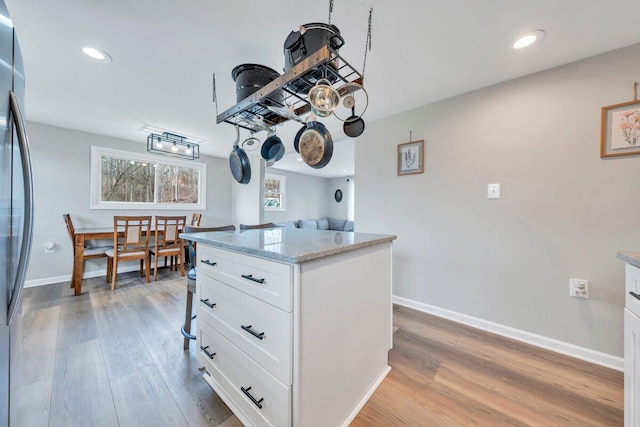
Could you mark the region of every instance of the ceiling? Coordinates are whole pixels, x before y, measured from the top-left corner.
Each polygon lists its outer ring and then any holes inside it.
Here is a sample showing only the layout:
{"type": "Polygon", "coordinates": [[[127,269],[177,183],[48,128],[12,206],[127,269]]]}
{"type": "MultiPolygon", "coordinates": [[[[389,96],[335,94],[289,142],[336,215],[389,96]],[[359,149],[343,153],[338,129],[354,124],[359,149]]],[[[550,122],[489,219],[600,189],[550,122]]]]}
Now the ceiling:
{"type": "MultiPolygon", "coordinates": [[[[268,3],[249,0],[220,1],[204,0],[177,1],[173,0],[6,0],[22,47],[27,79],[26,116],[28,120],[145,143],[149,132],[167,131],[202,140],[201,153],[227,158],[236,133],[230,124],[216,124],[216,107],[212,101],[212,76],[215,72],[219,113],[237,102],[231,70],[240,63],[259,63],[281,71],[284,65],[283,42],[291,30],[308,22],[327,22],[329,1],[280,0],[268,3]],[[109,53],[114,61],[106,64],[93,61],[80,51],[83,46],[97,47],[109,53]]],[[[639,42],[640,36],[637,25],[637,0],[451,0],[438,2],[419,0],[335,0],[331,22],[339,27],[346,42],[339,54],[362,72],[369,8],[373,7],[372,49],[366,58],[365,85],[371,102],[363,119],[368,122],[466,92],[639,42]],[[545,29],[545,38],[529,48],[517,51],[510,47],[518,35],[537,29],[545,29]]],[[[354,175],[354,141],[344,136],[340,122],[334,118],[324,121],[333,136],[335,147],[332,162],[318,171],[297,160],[292,141],[300,125],[289,122],[277,129],[287,148],[287,155],[273,167],[329,177],[354,175]]],[[[358,140],[366,143],[367,130],[358,140]]],[[[408,131],[393,144],[408,138],[408,131]]]]}

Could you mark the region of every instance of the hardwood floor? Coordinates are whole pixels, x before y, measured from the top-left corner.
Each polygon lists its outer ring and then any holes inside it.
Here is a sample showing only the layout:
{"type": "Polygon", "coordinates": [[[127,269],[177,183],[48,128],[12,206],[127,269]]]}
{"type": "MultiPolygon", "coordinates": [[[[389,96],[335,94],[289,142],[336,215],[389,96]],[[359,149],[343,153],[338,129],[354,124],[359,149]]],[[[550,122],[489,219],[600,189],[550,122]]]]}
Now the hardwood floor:
{"type": "MultiPolygon", "coordinates": [[[[136,272],[118,275],[118,288],[113,292],[102,278],[84,280],[82,296],[74,297],[68,283],[25,289],[24,303],[22,379],[19,426],[241,426],[240,422],[202,379],[194,343],[188,352],[182,350],[182,335],[178,332],[183,321],[187,281],[176,273],[161,269],[158,282],[146,284],[136,272]]],[[[623,374],[402,307],[394,307],[394,346],[389,355],[392,370],[354,421],[352,426],[465,426],[469,425],[590,426],[614,426],[623,424],[623,374]]]]}
{"type": "Polygon", "coordinates": [[[505,425],[526,426],[623,426],[623,373],[575,359],[403,307],[395,306],[394,311],[394,347],[388,355],[393,369],[354,421],[351,426],[466,426],[470,425],[493,426],[505,425]]]}

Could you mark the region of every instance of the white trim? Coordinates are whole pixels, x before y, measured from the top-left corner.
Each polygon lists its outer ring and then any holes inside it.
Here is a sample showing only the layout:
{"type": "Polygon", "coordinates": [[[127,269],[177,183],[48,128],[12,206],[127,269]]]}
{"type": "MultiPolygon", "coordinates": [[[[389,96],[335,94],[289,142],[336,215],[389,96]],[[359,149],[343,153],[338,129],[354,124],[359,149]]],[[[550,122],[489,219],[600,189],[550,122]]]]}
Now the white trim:
{"type": "Polygon", "coordinates": [[[359,413],[382,382],[390,371],[392,369],[391,366],[387,366],[376,380],[369,390],[368,390],[360,401],[352,411],[340,427],[348,427],[359,413]]]}
{"type": "MultiPolygon", "coordinates": [[[[72,275],[68,274],[69,275],[56,276],[30,280],[25,281],[24,288],[36,287],[46,285],[55,284],[63,282],[70,282],[72,275]]],[[[83,279],[99,277],[103,276],[102,277],[106,276],[106,269],[102,270],[96,270],[83,273],[83,279]]],[[[117,273],[122,273],[134,271],[138,271],[140,267],[136,265],[132,265],[128,266],[119,266],[117,273]]]]}
{"type": "Polygon", "coordinates": [[[393,303],[450,320],[519,341],[592,363],[623,372],[624,368],[624,359],[620,357],[615,356],[536,334],[481,319],[413,300],[393,295],[393,303]]]}
{"type": "MultiPolygon", "coordinates": [[[[131,152],[96,146],[91,146],[90,191],[90,209],[106,209],[111,210],[134,209],[141,209],[148,210],[152,209],[173,210],[206,210],[206,164],[201,162],[187,161],[169,157],[165,157],[159,158],[158,155],[153,155],[142,153],[131,152]],[[149,164],[178,166],[191,169],[195,169],[199,171],[198,196],[199,203],[167,203],[145,202],[136,203],[134,202],[103,202],[101,199],[101,160],[104,155],[123,159],[151,163],[149,164]]],[[[157,180],[157,172],[154,177],[156,181],[154,188],[158,189],[157,180]]]]}

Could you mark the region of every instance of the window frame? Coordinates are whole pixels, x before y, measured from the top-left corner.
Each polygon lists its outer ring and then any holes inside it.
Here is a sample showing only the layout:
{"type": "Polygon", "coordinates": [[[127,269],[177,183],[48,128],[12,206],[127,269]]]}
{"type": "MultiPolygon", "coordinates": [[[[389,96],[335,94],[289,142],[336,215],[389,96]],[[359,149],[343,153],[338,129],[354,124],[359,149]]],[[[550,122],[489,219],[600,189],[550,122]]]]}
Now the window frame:
{"type": "MultiPolygon", "coordinates": [[[[92,146],[91,151],[90,178],[90,209],[121,210],[125,209],[164,210],[206,210],[206,163],[181,160],[169,156],[161,158],[159,156],[113,149],[104,147],[92,146]],[[196,169],[199,173],[198,188],[198,203],[169,203],[147,202],[106,202],[101,200],[102,178],[101,169],[103,156],[112,157],[128,160],[196,169]]],[[[157,172],[154,176],[155,188],[154,200],[157,200],[158,180],[157,172]]]]}
{"type": "Polygon", "coordinates": [[[264,211],[286,211],[286,176],[281,175],[266,173],[265,174],[263,186],[263,205],[264,211]],[[267,197],[266,184],[267,179],[275,180],[279,180],[281,189],[280,196],[281,201],[280,206],[276,207],[270,206],[264,206],[264,201],[267,197]]]}

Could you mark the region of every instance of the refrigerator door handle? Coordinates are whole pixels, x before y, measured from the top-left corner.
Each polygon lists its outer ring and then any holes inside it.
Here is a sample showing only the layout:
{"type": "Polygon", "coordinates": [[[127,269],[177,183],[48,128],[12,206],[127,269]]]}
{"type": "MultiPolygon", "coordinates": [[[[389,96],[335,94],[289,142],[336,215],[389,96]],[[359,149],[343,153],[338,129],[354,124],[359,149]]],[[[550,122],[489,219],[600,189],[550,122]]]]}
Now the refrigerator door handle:
{"type": "Polygon", "coordinates": [[[29,257],[31,250],[33,227],[33,184],[31,163],[31,159],[27,135],[25,129],[23,117],[20,110],[19,105],[13,91],[9,91],[10,105],[10,109],[13,116],[17,133],[23,173],[23,178],[25,193],[25,214],[24,227],[16,277],[16,281],[8,312],[7,324],[11,322],[20,300],[29,261],[29,257]]]}

